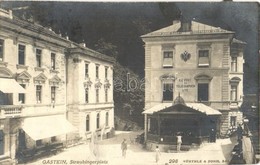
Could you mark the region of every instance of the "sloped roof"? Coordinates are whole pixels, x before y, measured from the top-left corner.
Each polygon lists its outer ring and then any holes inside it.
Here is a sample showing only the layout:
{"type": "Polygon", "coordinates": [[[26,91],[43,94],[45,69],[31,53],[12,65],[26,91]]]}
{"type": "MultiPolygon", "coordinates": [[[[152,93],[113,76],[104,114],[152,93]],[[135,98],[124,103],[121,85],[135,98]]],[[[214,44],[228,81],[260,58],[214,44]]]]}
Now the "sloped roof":
{"type": "Polygon", "coordinates": [[[141,36],[145,38],[145,37],[162,36],[172,36],[177,35],[194,34],[211,34],[228,33],[234,33],[234,32],[219,28],[220,27],[216,27],[208,25],[193,21],[191,21],[191,31],[186,32],[182,32],[178,30],[181,28],[181,22],[178,22],[173,24],[169,26],[152,32],[141,36]]]}
{"type": "MultiPolygon", "coordinates": [[[[187,104],[183,105],[196,111],[202,113],[206,115],[221,115],[221,113],[219,111],[212,108],[201,103],[185,103],[187,104]]],[[[161,111],[165,110],[169,111],[166,109],[175,108],[173,107],[177,106],[181,104],[177,104],[173,105],[172,103],[163,103],[159,104],[151,108],[144,111],[143,114],[150,114],[157,113],[161,111]]]]}

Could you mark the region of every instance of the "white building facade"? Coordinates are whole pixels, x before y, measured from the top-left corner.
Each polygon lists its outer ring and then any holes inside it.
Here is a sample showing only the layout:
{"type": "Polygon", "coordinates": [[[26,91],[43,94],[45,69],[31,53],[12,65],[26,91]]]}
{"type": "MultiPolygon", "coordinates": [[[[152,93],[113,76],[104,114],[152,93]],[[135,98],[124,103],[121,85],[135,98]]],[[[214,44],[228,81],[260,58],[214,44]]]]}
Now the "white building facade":
{"type": "Polygon", "coordinates": [[[217,133],[218,136],[226,136],[231,129],[235,129],[239,123],[242,123],[243,116],[240,109],[243,99],[243,62],[244,64],[243,53],[245,43],[234,38],[234,32],[193,21],[187,22],[174,21],[172,25],[158,30],[145,35],[141,36],[145,44],[145,78],[147,82],[145,92],[145,111],[143,112],[145,116],[145,126],[146,138],[149,131],[149,116],[157,112],[162,111],[166,108],[172,106],[175,99],[181,96],[186,104],[191,103],[198,108],[202,104],[214,109],[221,113],[221,116],[215,121],[217,133]]]}
{"type": "Polygon", "coordinates": [[[47,152],[47,147],[58,146],[62,146],[67,143],[69,133],[83,136],[87,132],[99,130],[101,133],[101,127],[103,134],[108,133],[113,127],[113,75],[113,59],[109,57],[84,47],[71,41],[67,38],[64,38],[49,29],[37,24],[24,21],[12,15],[12,11],[6,11],[0,8],[0,108],[1,112],[0,117],[0,163],[7,164],[13,163],[17,157],[25,158],[24,154],[35,153],[31,156],[39,156],[42,151],[47,152]],[[89,77],[93,84],[89,86],[84,85],[87,79],[85,65],[89,63],[88,73],[89,77]],[[82,59],[82,63],[75,62],[75,57],[82,59]],[[95,119],[99,121],[99,127],[95,127],[95,119]],[[74,107],[78,107],[77,112],[74,107]],[[99,70],[96,72],[97,65],[99,70]],[[100,96],[95,98],[96,94],[100,96]]]}

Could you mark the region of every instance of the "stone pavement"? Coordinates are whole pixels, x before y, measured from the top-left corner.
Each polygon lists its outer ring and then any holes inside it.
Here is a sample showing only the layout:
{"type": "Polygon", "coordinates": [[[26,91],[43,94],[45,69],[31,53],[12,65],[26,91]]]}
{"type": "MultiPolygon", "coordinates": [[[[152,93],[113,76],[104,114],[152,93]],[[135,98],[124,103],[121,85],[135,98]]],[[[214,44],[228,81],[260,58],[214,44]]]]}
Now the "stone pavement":
{"type": "Polygon", "coordinates": [[[92,153],[92,144],[90,143],[84,144],[70,148],[66,149],[62,152],[58,154],[29,163],[26,165],[61,164],[72,164],[76,165],[81,164],[86,165],[91,164],[93,165],[98,163],[95,162],[99,162],[99,165],[107,164],[112,165],[154,165],[158,164],[163,165],[181,165],[187,165],[194,164],[192,165],[203,164],[210,164],[214,165],[227,164],[231,158],[231,152],[236,142],[236,139],[219,139],[214,143],[210,143],[202,144],[198,150],[194,151],[188,151],[177,153],[169,153],[161,152],[160,159],[158,163],[155,162],[155,152],[144,150],[141,145],[137,144],[131,143],[131,139],[132,139],[141,132],[136,132],[116,131],[116,136],[110,139],[106,139],[98,142],[95,146],[96,156],[92,153]],[[121,143],[124,138],[128,141],[128,148],[126,158],[121,157],[121,143]]]}

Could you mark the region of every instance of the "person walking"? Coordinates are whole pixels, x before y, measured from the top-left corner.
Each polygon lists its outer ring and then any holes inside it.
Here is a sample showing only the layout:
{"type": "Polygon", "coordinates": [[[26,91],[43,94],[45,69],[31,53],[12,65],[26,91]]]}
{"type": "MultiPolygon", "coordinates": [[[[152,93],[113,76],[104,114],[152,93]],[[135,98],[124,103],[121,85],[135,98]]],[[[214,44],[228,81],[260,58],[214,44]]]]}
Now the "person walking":
{"type": "Polygon", "coordinates": [[[179,152],[181,148],[182,141],[182,137],[180,132],[179,132],[176,137],[177,137],[177,152],[179,152]]]}
{"type": "Polygon", "coordinates": [[[125,159],[126,156],[127,144],[126,139],[125,138],[121,144],[122,155],[125,159]]]}
{"type": "Polygon", "coordinates": [[[158,163],[160,155],[161,155],[160,151],[158,146],[156,146],[155,153],[156,153],[155,157],[156,161],[156,163],[158,163]]]}

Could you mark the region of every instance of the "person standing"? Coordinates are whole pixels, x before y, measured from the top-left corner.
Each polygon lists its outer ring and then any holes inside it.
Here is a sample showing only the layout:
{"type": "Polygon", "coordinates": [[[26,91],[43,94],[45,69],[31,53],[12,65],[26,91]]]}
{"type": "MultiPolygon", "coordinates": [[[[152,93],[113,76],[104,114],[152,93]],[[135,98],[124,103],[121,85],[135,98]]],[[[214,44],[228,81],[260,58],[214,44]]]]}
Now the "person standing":
{"type": "Polygon", "coordinates": [[[125,159],[126,156],[127,144],[126,139],[125,138],[121,144],[122,155],[125,159]]]}
{"type": "Polygon", "coordinates": [[[156,151],[155,160],[156,158],[156,163],[158,163],[160,155],[161,155],[160,151],[158,146],[156,146],[155,153],[156,151]]]}
{"type": "Polygon", "coordinates": [[[181,148],[182,141],[182,137],[180,132],[179,132],[176,137],[177,137],[177,152],[179,152],[181,148]]]}

